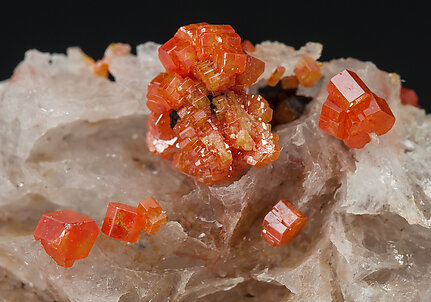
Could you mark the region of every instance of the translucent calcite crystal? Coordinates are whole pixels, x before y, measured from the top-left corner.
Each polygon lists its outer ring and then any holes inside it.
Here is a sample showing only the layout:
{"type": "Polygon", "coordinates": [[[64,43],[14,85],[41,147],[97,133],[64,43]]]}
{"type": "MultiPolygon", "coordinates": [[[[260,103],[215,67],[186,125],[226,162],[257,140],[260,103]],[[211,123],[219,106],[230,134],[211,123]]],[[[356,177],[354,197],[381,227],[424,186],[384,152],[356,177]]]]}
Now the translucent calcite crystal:
{"type": "Polygon", "coordinates": [[[71,210],[65,210],[63,211],[43,214],[33,234],[35,240],[40,240],[45,250],[55,261],[59,265],[65,267],[72,267],[75,261],[81,259],[87,258],[99,233],[99,228],[94,220],[71,210]]]}
{"type": "Polygon", "coordinates": [[[136,242],[144,225],[145,220],[144,216],[139,213],[138,212],[137,208],[129,205],[117,202],[109,202],[107,210],[101,231],[109,237],[129,242],[136,242]]]}
{"type": "MultiPolygon", "coordinates": [[[[274,126],[272,131],[279,136],[280,155],[277,160],[260,168],[251,167],[237,180],[225,185],[211,186],[194,182],[147,149],[146,141],[146,122],[152,117],[145,103],[148,83],[164,70],[158,58],[159,45],[151,42],[137,47],[136,54],[109,55],[109,70],[115,81],[96,76],[83,60],[80,49],[70,48],[66,54],[49,54],[30,50],[15,72],[15,81],[0,82],[0,260],[0,301],[110,301],[220,301],[227,302],[250,301],[430,301],[431,207],[431,117],[419,108],[401,105],[401,77],[379,70],[374,64],[353,59],[335,59],[320,66],[322,77],[313,87],[299,86],[296,93],[311,98],[302,115],[294,121],[274,126]],[[142,236],[133,244],[99,235],[88,257],[75,262],[72,268],[63,269],[55,263],[32,234],[42,214],[69,208],[102,223],[109,200],[142,200],[142,196],[153,196],[168,214],[170,220],[151,236],[142,236]],[[322,106],[328,95],[325,89],[331,78],[345,69],[355,72],[375,94],[386,100],[397,120],[390,132],[381,136],[371,135],[371,141],[362,149],[347,149],[341,141],[320,130],[318,124],[322,106]],[[274,248],[261,238],[262,221],[277,200],[290,199],[307,217],[307,224],[298,237],[287,244],[274,248]]],[[[285,75],[293,75],[296,62],[304,55],[319,60],[321,45],[312,42],[297,50],[278,42],[257,43],[253,56],[265,63],[264,71],[249,93],[257,94],[278,65],[286,68],[285,75]]]]}
{"type": "MultiPolygon", "coordinates": [[[[173,166],[184,173],[194,177],[196,181],[212,184],[224,183],[234,180],[249,165],[260,167],[276,160],[279,154],[278,136],[271,133],[271,126],[272,112],[264,98],[247,95],[248,87],[254,83],[264,71],[265,63],[243,52],[242,47],[250,49],[250,45],[241,43],[241,39],[229,25],[211,25],[204,22],[181,27],[173,37],[159,48],[159,58],[168,73],[161,73],[148,84],[147,106],[153,112],[147,122],[149,131],[146,140],[150,151],[167,160],[172,160],[173,166]],[[266,111],[264,118],[259,111],[254,109],[256,105],[266,111]],[[173,113],[176,117],[175,123],[170,123],[173,113]],[[251,102],[251,106],[246,105],[251,102]]],[[[275,86],[286,69],[281,65],[269,82],[275,86]]]]}
{"type": "Polygon", "coordinates": [[[353,148],[361,148],[371,141],[369,134],[374,133],[380,136],[388,132],[392,127],[395,122],[395,118],[391,110],[385,100],[372,93],[362,80],[353,71],[345,70],[332,78],[327,87],[329,96],[323,105],[319,123],[319,128],[330,134],[343,140],[348,147],[353,148]]]}
{"type": "Polygon", "coordinates": [[[263,221],[261,236],[266,241],[272,246],[279,246],[288,243],[293,238],[299,234],[305,226],[307,219],[307,217],[290,202],[286,200],[280,200],[266,215],[263,221]]]}

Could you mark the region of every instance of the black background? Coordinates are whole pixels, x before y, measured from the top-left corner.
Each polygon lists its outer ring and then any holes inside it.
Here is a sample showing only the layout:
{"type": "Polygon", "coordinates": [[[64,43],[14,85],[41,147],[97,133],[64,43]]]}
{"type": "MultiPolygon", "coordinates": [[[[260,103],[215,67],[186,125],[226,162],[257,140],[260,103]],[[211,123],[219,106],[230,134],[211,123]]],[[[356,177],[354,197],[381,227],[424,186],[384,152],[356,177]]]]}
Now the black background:
{"type": "Polygon", "coordinates": [[[425,8],[411,1],[399,2],[395,1],[367,3],[360,1],[329,2],[324,0],[318,3],[302,1],[259,1],[258,6],[252,2],[222,1],[203,1],[197,2],[178,1],[173,3],[164,1],[141,1],[139,6],[124,1],[113,4],[92,2],[85,3],[60,1],[51,6],[33,2],[13,7],[2,7],[0,22],[1,37],[0,52],[0,80],[10,77],[15,66],[22,60],[27,49],[35,48],[43,51],[64,53],[68,46],[80,46],[86,53],[95,58],[101,58],[106,47],[112,42],[125,42],[134,46],[149,40],[163,43],[171,37],[179,26],[203,21],[219,24],[231,24],[241,37],[255,43],[267,40],[277,40],[297,48],[309,41],[320,42],[324,44],[322,60],[343,57],[355,57],[359,59],[372,61],[381,69],[400,74],[407,87],[413,88],[417,91],[421,105],[431,112],[430,63],[431,52],[429,48],[431,24],[429,14],[425,8]]]}

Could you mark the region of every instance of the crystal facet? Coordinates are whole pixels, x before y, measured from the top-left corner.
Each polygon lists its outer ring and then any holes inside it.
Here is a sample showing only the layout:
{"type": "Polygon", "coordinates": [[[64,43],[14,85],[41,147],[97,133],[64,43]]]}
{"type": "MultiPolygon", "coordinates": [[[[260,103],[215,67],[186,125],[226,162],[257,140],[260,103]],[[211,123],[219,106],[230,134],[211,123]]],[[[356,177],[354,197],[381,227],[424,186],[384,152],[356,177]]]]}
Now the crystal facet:
{"type": "Polygon", "coordinates": [[[43,214],[33,234],[36,240],[40,240],[46,252],[55,260],[58,265],[65,267],[71,267],[75,260],[86,258],[89,254],[92,247],[99,233],[98,226],[94,220],[71,210],[67,210],[51,213],[43,214]]]}
{"type": "Polygon", "coordinates": [[[344,70],[332,78],[327,87],[328,97],[323,105],[319,123],[319,128],[332,135],[343,140],[348,147],[353,148],[363,148],[370,140],[369,133],[375,133],[380,136],[388,132],[392,127],[395,122],[395,118],[385,100],[376,96],[354,72],[348,70],[344,70]]]}
{"type": "Polygon", "coordinates": [[[280,200],[265,217],[262,225],[263,229],[261,233],[262,238],[270,244],[270,245],[275,246],[283,245],[289,242],[294,237],[298,235],[300,231],[304,228],[307,220],[307,217],[293,205],[293,204],[286,200],[280,200]]]}
{"type": "Polygon", "coordinates": [[[118,239],[129,242],[135,242],[139,239],[140,232],[144,224],[144,217],[140,215],[135,207],[117,202],[109,202],[106,214],[101,231],[108,236],[112,238],[118,239]]]}

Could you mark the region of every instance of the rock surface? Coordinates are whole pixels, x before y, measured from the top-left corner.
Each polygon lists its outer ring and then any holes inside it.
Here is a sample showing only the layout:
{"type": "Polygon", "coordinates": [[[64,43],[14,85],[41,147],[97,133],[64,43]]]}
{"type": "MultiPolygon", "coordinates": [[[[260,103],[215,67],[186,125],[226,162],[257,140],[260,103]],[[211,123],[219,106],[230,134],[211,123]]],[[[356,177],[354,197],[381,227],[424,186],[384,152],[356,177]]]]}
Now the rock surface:
{"type": "MultiPolygon", "coordinates": [[[[379,70],[374,64],[353,59],[342,59],[323,63],[321,80],[312,88],[300,88],[300,93],[313,98],[302,118],[274,129],[280,137],[281,155],[277,161],[262,168],[251,168],[238,180],[229,185],[209,187],[195,183],[147,150],[145,140],[147,109],[145,105],[146,84],[163,69],[156,56],[158,45],[150,42],[137,47],[137,54],[110,58],[110,70],[115,82],[95,76],[82,59],[80,49],[73,48],[65,55],[29,51],[10,81],[0,82],[0,301],[286,301],[429,301],[431,296],[429,281],[431,273],[431,118],[418,108],[400,105],[400,77],[379,70]],[[100,235],[88,258],[77,262],[69,269],[58,267],[31,235],[42,213],[69,208],[95,219],[100,227],[109,201],[118,201],[134,205],[149,196],[154,196],[168,213],[168,223],[152,236],[142,234],[137,244],[129,244],[100,235]],[[345,68],[355,71],[374,93],[386,99],[397,120],[392,130],[359,150],[350,150],[340,141],[319,130],[317,125],[322,104],[327,96],[325,88],[330,78],[345,68]],[[301,235],[285,246],[273,248],[260,238],[262,218],[279,199],[290,199],[309,219],[301,235]]],[[[305,54],[316,59],[320,56],[321,44],[309,43],[298,51],[281,43],[263,42],[253,55],[265,61],[266,69],[255,89],[263,84],[277,66],[284,66],[290,76],[300,55],[305,54]]]]}

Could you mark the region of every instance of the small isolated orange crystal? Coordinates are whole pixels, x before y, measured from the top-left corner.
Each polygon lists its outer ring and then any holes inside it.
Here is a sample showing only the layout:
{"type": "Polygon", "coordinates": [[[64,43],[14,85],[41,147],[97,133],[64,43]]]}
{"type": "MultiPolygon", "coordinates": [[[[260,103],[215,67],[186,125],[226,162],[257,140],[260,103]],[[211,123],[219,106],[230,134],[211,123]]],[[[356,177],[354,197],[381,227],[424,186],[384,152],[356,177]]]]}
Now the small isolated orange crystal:
{"type": "Polygon", "coordinates": [[[395,122],[395,118],[391,110],[385,100],[376,96],[354,72],[348,70],[344,70],[332,78],[327,87],[328,97],[323,105],[319,123],[319,128],[336,137],[343,140],[348,147],[353,148],[363,148],[370,140],[369,133],[375,133],[380,136],[386,133],[391,129],[395,122]]]}
{"type": "Polygon", "coordinates": [[[275,71],[274,71],[270,77],[267,82],[268,86],[274,87],[277,85],[285,71],[285,67],[281,66],[278,66],[275,71]]]}
{"type": "Polygon", "coordinates": [[[320,80],[321,76],[322,77],[319,66],[318,66],[316,61],[312,58],[307,56],[302,56],[299,60],[296,65],[294,71],[297,78],[300,84],[305,87],[310,87],[320,80]]]}
{"type": "Polygon", "coordinates": [[[413,89],[410,89],[405,87],[401,87],[400,95],[402,104],[405,105],[410,105],[418,108],[422,108],[419,105],[418,101],[418,97],[416,93],[413,89]]]}
{"type": "Polygon", "coordinates": [[[136,207],[135,207],[117,202],[112,202],[108,204],[107,211],[101,231],[108,236],[112,238],[118,239],[129,242],[135,242],[139,239],[140,232],[144,224],[144,217],[138,213],[136,207]]]}
{"type": "Polygon", "coordinates": [[[46,252],[55,260],[58,265],[65,267],[71,267],[76,260],[86,258],[89,254],[92,247],[99,233],[98,226],[94,220],[71,210],[67,210],[51,213],[43,214],[34,232],[34,239],[40,240],[46,252]]]}
{"type": "Polygon", "coordinates": [[[307,218],[303,213],[296,208],[293,204],[286,200],[280,200],[265,217],[263,223],[263,229],[261,233],[262,238],[272,246],[279,246],[287,243],[301,231],[305,226],[307,218]]]}
{"type": "Polygon", "coordinates": [[[165,224],[167,220],[165,214],[160,206],[154,198],[150,197],[140,202],[137,209],[138,214],[144,217],[144,221],[143,230],[149,235],[156,233],[159,229],[161,225],[165,224]]]}
{"type": "Polygon", "coordinates": [[[147,124],[147,143],[149,150],[167,160],[171,160],[174,167],[198,181],[208,184],[223,183],[235,178],[249,165],[260,167],[277,159],[279,155],[278,136],[271,133],[270,122],[272,118],[272,110],[265,99],[260,96],[247,95],[248,87],[254,83],[265,70],[264,62],[245,53],[242,48],[252,49],[248,43],[241,44],[241,39],[230,25],[211,25],[204,22],[181,27],[173,37],[159,48],[159,58],[167,72],[158,74],[148,86],[147,106],[151,111],[147,124]]]}

